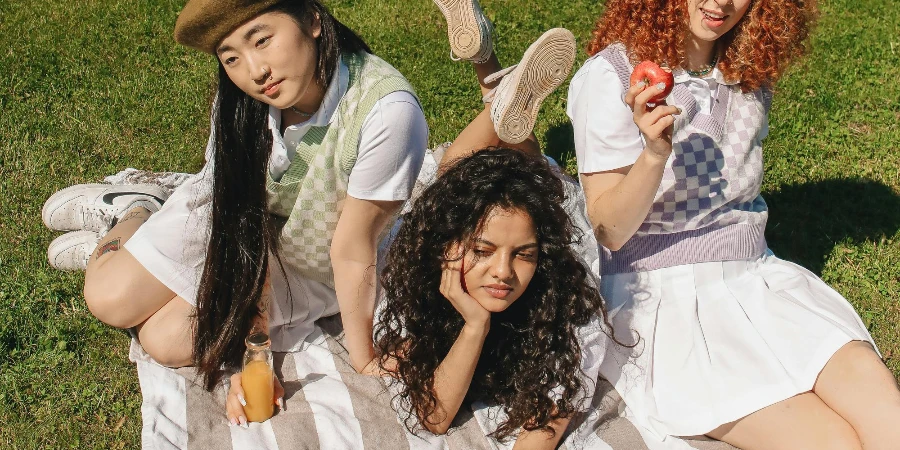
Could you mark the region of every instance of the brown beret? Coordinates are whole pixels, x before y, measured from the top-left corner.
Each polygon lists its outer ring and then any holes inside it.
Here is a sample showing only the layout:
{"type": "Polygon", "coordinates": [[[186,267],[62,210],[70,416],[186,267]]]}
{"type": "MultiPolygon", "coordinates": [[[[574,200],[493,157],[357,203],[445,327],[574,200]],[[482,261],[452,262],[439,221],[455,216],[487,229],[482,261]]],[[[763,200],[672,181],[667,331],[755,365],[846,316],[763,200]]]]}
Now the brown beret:
{"type": "Polygon", "coordinates": [[[282,0],[189,0],[177,18],[174,32],[175,40],[180,44],[215,55],[216,48],[225,37],[239,26],[252,19],[270,7],[282,0]]]}

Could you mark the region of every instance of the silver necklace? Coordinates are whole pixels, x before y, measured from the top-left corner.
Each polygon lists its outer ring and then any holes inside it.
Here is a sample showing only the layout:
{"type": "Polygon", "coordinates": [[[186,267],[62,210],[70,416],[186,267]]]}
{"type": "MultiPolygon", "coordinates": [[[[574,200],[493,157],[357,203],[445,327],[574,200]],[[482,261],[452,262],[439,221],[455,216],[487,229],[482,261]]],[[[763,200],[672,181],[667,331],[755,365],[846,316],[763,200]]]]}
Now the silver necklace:
{"type": "Polygon", "coordinates": [[[703,66],[699,69],[695,71],[684,69],[688,74],[693,77],[702,77],[710,73],[716,66],[718,62],[718,51],[714,51],[713,59],[710,63],[703,66]]]}
{"type": "Polygon", "coordinates": [[[311,117],[315,114],[313,113],[307,113],[302,111],[298,109],[294,106],[290,106],[289,109],[302,117],[306,117],[307,118],[311,117]]]}

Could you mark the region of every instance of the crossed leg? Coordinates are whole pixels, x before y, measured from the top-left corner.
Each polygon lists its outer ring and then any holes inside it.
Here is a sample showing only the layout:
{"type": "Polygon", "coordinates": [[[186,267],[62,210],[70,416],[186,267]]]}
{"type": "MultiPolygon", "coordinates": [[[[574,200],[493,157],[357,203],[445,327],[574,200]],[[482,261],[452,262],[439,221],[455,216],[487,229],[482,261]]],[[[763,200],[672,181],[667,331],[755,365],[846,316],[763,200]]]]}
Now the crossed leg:
{"type": "Polygon", "coordinates": [[[805,449],[876,450],[897,448],[900,437],[900,394],[896,380],[868,343],[856,341],[847,344],[835,353],[820,374],[813,390],[772,405],[729,424],[723,425],[707,434],[711,437],[723,441],[745,450],[768,449],[800,450],[805,449]]]}
{"type": "Polygon", "coordinates": [[[150,212],[143,208],[135,208],[124,215],[99,243],[91,257],[86,269],[84,294],[88,307],[94,316],[103,322],[118,328],[129,328],[136,327],[139,341],[147,353],[161,364],[172,367],[191,365],[192,359],[193,332],[192,317],[195,310],[193,306],[177,295],[144,268],[130,252],[123,247],[125,243],[150,216],[150,212]]]}

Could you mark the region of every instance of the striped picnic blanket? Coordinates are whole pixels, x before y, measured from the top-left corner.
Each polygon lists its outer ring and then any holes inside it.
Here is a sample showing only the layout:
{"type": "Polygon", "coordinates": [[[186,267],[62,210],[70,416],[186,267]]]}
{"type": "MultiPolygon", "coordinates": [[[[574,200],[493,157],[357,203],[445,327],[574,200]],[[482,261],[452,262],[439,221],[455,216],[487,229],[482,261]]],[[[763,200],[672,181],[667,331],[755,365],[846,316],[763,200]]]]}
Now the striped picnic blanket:
{"type": "MultiPolygon", "coordinates": [[[[212,392],[205,392],[193,368],[169,369],[155,363],[134,340],[131,345],[130,359],[136,363],[142,394],[142,448],[157,450],[180,449],[249,450],[356,449],[415,450],[512,449],[513,440],[503,443],[487,437],[495,428],[501,413],[500,408],[478,405],[459,411],[454,426],[446,436],[436,436],[426,432],[412,434],[402,424],[402,416],[395,412],[394,396],[385,380],[357,374],[349,364],[347,353],[342,345],[339,315],[317,320],[316,331],[306,339],[301,352],[275,354],[276,372],[284,387],[286,408],[267,422],[250,424],[249,428],[229,427],[225,415],[226,385],[221,385],[212,392]]],[[[662,440],[632,422],[620,397],[609,383],[602,379],[598,381],[590,410],[574,420],[560,447],[567,449],[630,450],[730,450],[732,446],[704,438],[682,440],[670,437],[662,440]]],[[[571,245],[593,273],[599,273],[597,245],[586,215],[583,191],[574,180],[560,173],[568,196],[564,206],[583,236],[571,245]]],[[[103,180],[112,184],[154,183],[171,192],[190,175],[177,173],[157,173],[128,169],[103,180]]],[[[413,194],[414,198],[433,181],[446,144],[428,152],[413,194]]]]}
{"type": "MultiPolygon", "coordinates": [[[[317,321],[318,329],[306,342],[302,351],[293,353],[277,353],[275,357],[276,372],[284,385],[286,407],[267,422],[250,424],[249,428],[228,427],[224,405],[227,388],[223,384],[210,393],[203,389],[193,368],[170,369],[156,364],[133,340],[129,357],[137,364],[143,399],[142,448],[147,449],[281,450],[322,449],[403,449],[416,450],[511,449],[514,442],[501,443],[487,436],[495,427],[499,409],[480,405],[459,412],[453,429],[446,436],[436,436],[426,432],[414,434],[406,429],[392,406],[393,394],[383,379],[357,374],[349,364],[347,354],[341,343],[340,319],[337,315],[317,321]]],[[[625,418],[621,399],[609,383],[599,380],[591,409],[575,420],[560,448],[568,449],[653,450],[673,449],[728,450],[732,446],[703,438],[683,440],[669,437],[663,442],[625,418]]]]}

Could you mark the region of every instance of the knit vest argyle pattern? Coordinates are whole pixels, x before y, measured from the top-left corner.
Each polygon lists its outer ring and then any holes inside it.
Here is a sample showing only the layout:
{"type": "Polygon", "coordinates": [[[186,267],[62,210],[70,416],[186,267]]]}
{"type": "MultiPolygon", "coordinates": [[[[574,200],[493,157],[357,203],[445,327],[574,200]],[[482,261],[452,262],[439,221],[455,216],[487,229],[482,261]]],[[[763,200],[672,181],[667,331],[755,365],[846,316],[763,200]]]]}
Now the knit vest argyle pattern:
{"type": "MultiPolygon", "coordinates": [[[[635,235],[617,252],[604,249],[601,263],[604,274],[651,270],[685,264],[754,258],[762,254],[767,247],[764,236],[768,213],[766,204],[760,194],[763,169],[761,143],[759,135],[771,105],[771,92],[766,90],[743,94],[739,85],[718,84],[713,96],[713,107],[711,113],[701,112],[688,88],[678,83],[666,101],[681,108],[683,112],[676,119],[672,153],[664,170],[662,180],[649,214],[635,235]]],[[[623,46],[616,43],[597,54],[612,64],[624,88],[628,89],[630,75],[633,69],[623,46]]]]}
{"type": "Polygon", "coordinates": [[[287,219],[280,236],[280,252],[283,262],[307,278],[334,287],[334,278],[330,255],[331,242],[347,195],[349,175],[357,159],[360,133],[367,115],[381,98],[395,91],[407,91],[413,94],[413,88],[405,78],[389,64],[376,56],[364,53],[342,55],[349,70],[349,83],[347,92],[340,101],[330,124],[322,127],[312,127],[297,146],[295,157],[280,181],[275,181],[269,176],[267,182],[269,212],[287,219]]]}

